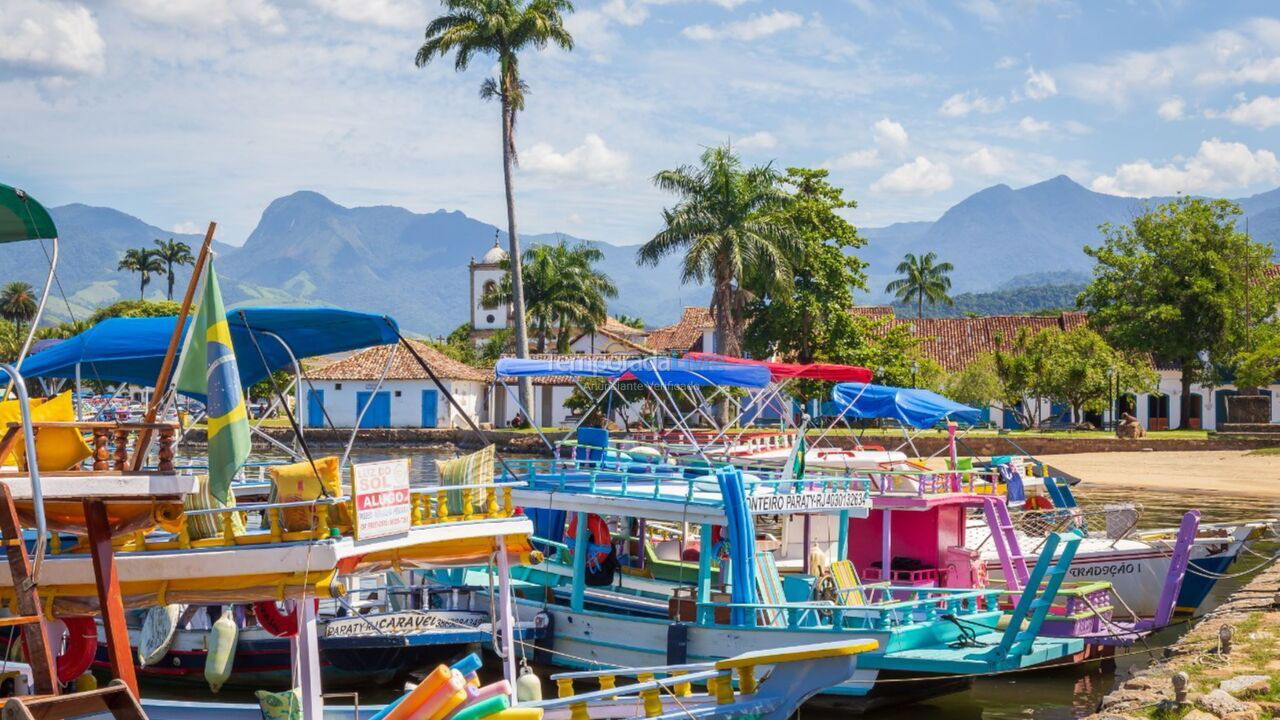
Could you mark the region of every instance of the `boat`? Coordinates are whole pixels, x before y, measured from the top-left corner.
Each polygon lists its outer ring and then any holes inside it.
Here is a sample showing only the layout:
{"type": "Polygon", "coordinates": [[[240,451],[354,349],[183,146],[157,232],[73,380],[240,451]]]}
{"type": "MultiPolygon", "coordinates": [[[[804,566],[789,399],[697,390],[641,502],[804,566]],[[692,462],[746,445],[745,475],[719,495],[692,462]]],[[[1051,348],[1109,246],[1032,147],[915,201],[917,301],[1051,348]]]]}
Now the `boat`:
{"type": "MultiPolygon", "coordinates": [[[[755,516],[833,516],[837,534],[833,557],[845,558],[850,546],[850,519],[868,516],[874,496],[904,492],[893,484],[876,486],[867,477],[817,474],[800,478],[787,472],[749,472],[705,456],[698,462],[672,464],[614,446],[603,428],[579,428],[573,458],[509,461],[504,481],[526,483],[512,492],[516,503],[534,518],[538,543],[550,556],[544,567],[514,570],[520,613],[545,612],[551,617],[555,653],[549,661],[572,667],[601,663],[635,665],[716,660],[734,649],[758,649],[830,638],[832,633],[876,639],[880,648],[861,657],[857,676],[820,694],[822,703],[856,710],[963,687],[972,677],[1069,659],[1085,647],[1077,638],[1043,638],[1037,634],[1049,604],[1036,602],[1042,593],[1052,596],[1061,582],[1079,539],[1065,534],[1054,537],[1064,552],[1043,554],[1035,570],[1040,580],[1019,594],[1008,629],[996,630],[1005,613],[999,608],[1001,591],[987,588],[900,587],[882,583],[843,588],[840,602],[813,600],[815,576],[779,573],[774,551],[760,548],[755,516]],[[697,550],[697,574],[679,583],[655,576],[642,567],[619,567],[610,572],[613,534],[627,535],[635,520],[691,529],[681,538],[686,548],[697,550]],[[925,678],[921,683],[882,682],[925,678]],[[728,590],[716,583],[729,577],[728,590]]],[[[767,369],[740,364],[698,363],[695,371],[681,360],[650,358],[622,364],[594,364],[585,359],[568,367],[550,362],[499,360],[498,377],[559,374],[633,378],[652,385],[733,384],[760,387],[769,380],[767,369]]]]}

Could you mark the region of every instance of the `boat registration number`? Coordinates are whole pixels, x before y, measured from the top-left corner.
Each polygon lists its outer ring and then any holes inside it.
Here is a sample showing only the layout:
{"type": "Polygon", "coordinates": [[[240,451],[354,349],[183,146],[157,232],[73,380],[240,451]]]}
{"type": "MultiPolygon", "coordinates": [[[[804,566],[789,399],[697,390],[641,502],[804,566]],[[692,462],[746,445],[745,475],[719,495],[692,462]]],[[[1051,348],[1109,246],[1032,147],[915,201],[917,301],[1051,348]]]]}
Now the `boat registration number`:
{"type": "Polygon", "coordinates": [[[488,625],[486,616],[477,613],[404,611],[391,613],[334,619],[324,624],[324,637],[352,637],[386,635],[410,635],[442,630],[458,630],[476,628],[488,625]]]}
{"type": "Polygon", "coordinates": [[[871,503],[869,493],[865,490],[823,490],[750,496],[746,500],[750,514],[782,514],[819,512],[837,510],[870,508],[871,503]]]}

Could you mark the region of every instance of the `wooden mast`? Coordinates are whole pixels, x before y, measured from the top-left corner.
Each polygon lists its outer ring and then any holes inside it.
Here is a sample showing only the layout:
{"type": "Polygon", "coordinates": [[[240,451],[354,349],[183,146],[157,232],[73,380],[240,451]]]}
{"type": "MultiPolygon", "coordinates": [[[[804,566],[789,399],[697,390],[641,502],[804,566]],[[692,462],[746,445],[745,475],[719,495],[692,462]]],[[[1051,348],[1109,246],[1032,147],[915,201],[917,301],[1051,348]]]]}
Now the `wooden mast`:
{"type": "MultiPolygon", "coordinates": [[[[155,422],[159,407],[172,376],[172,372],[176,354],[182,341],[185,322],[189,314],[195,291],[204,266],[207,261],[217,223],[210,221],[203,243],[197,255],[190,281],[186,290],[168,347],[143,422],[149,424],[155,422]]],[[[137,439],[131,471],[140,471],[152,440],[153,430],[148,428],[141,431],[137,439]]]]}

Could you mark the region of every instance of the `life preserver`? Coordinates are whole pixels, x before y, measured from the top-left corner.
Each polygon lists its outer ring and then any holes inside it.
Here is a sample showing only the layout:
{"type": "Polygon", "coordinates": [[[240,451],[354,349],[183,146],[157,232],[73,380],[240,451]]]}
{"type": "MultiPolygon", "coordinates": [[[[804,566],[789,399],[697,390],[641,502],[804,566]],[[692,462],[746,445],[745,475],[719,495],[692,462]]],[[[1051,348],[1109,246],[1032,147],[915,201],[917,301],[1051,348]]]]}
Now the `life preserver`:
{"type": "Polygon", "coordinates": [[[1030,510],[1050,510],[1054,508],[1052,501],[1045,497],[1037,495],[1031,495],[1026,498],[1024,505],[1025,509],[1030,510]]]}
{"type": "MultiPolygon", "coordinates": [[[[587,568],[593,570],[601,567],[608,558],[612,549],[611,534],[607,524],[598,514],[588,514],[587,523],[590,536],[588,540],[589,554],[587,561],[587,568]]],[[[572,547],[576,539],[577,525],[577,513],[572,513],[565,533],[566,543],[572,547]]]]}
{"type": "MultiPolygon", "coordinates": [[[[88,671],[97,651],[98,639],[96,624],[92,617],[80,616],[76,617],[58,618],[66,628],[67,635],[64,651],[54,657],[59,684],[67,685],[88,671]]],[[[28,649],[25,634],[21,634],[21,639],[24,656],[30,658],[28,649]]]]}
{"type": "MultiPolygon", "coordinates": [[[[252,608],[259,625],[274,637],[280,638],[297,636],[298,631],[298,615],[296,609],[289,613],[283,613],[274,601],[260,601],[252,603],[252,608]]],[[[318,598],[314,600],[316,609],[318,610],[319,602],[318,598]]]]}

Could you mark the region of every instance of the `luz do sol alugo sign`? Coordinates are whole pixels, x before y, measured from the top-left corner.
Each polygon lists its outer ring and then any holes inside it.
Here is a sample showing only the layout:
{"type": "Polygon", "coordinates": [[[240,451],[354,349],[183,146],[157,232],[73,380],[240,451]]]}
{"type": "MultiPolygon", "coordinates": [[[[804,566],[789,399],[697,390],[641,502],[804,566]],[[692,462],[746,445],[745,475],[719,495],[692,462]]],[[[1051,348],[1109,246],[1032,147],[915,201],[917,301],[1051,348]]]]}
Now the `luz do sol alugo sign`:
{"type": "Polygon", "coordinates": [[[353,473],[352,488],[355,505],[355,532],[357,540],[408,533],[411,526],[410,462],[407,458],[385,461],[353,464],[352,469],[353,473]]]}

